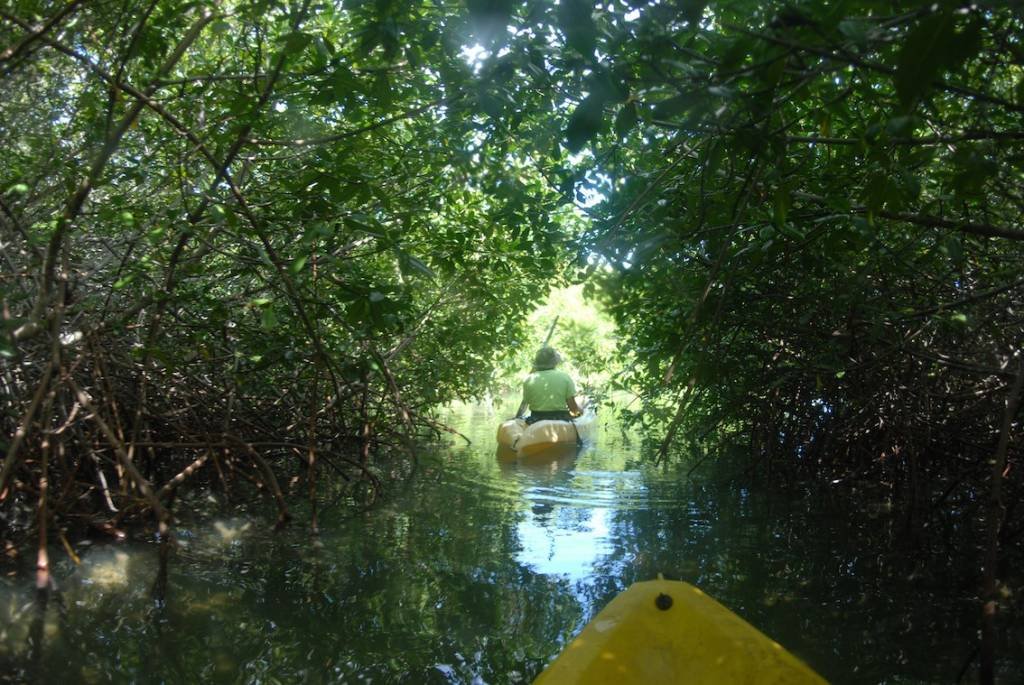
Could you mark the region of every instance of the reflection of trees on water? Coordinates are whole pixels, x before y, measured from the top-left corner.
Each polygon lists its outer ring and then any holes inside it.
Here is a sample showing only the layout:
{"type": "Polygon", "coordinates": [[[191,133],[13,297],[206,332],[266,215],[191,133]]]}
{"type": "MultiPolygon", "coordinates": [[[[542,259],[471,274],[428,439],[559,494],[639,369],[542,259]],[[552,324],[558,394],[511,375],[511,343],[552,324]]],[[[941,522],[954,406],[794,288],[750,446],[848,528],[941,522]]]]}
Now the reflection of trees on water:
{"type": "MultiPolygon", "coordinates": [[[[578,621],[581,610],[557,579],[547,578],[513,562],[518,543],[514,527],[522,513],[520,502],[496,500],[486,486],[438,489],[418,488],[408,505],[376,513],[361,527],[352,527],[334,539],[324,539],[325,551],[316,563],[336,568],[329,588],[341,601],[322,601],[278,627],[302,634],[310,620],[333,628],[314,645],[314,658],[345,665],[340,674],[368,676],[394,681],[398,672],[413,682],[441,681],[443,673],[466,682],[478,676],[489,682],[504,680],[511,671],[528,669],[527,678],[539,671],[552,649],[578,621]]],[[[300,593],[308,579],[281,577],[284,601],[300,593]]],[[[310,567],[308,559],[304,564],[276,564],[278,568],[310,567]]]]}
{"type": "Polygon", "coordinates": [[[149,559],[135,574],[130,563],[125,588],[83,586],[75,599],[92,598],[96,611],[71,611],[61,633],[45,642],[46,658],[77,679],[106,681],[115,674],[128,680],[228,682],[245,681],[336,682],[368,677],[380,682],[508,681],[510,673],[520,673],[524,682],[532,679],[578,626],[583,612],[564,580],[542,575],[514,560],[520,546],[515,525],[530,513],[520,498],[496,497],[492,488],[474,479],[473,464],[453,461],[424,462],[422,477],[401,499],[349,520],[337,512],[326,512],[319,547],[312,546],[305,531],[290,530],[275,534],[252,530],[225,543],[217,531],[187,540],[170,566],[168,604],[154,619],[145,591],[152,576],[156,549],[146,545],[130,550],[133,559],[149,559]],[[126,590],[133,586],[144,588],[141,594],[126,590]]]}
{"type": "MultiPolygon", "coordinates": [[[[147,591],[157,567],[155,546],[142,545],[90,551],[75,576],[65,567],[60,577],[68,615],[45,630],[38,657],[85,683],[112,679],[221,682],[253,681],[342,682],[368,677],[378,682],[509,682],[515,672],[528,682],[582,623],[631,583],[661,574],[695,583],[837,682],[878,682],[898,673],[925,681],[960,670],[977,620],[970,587],[960,590],[963,600],[950,602],[950,580],[962,571],[945,567],[918,569],[912,559],[887,552],[891,528],[885,516],[840,517],[827,503],[795,488],[768,492],[748,490],[713,473],[687,480],[659,471],[623,468],[629,453],[601,444],[597,450],[534,463],[500,462],[486,443],[424,459],[416,478],[370,512],[324,511],[319,548],[300,529],[271,534],[240,515],[181,532],[180,544],[171,563],[167,606],[155,612],[147,591]],[[528,542],[550,558],[527,563],[528,542]]],[[[1023,641],[1009,631],[1002,653],[1020,660],[1023,641]]],[[[16,636],[27,659],[25,630],[16,636]]]]}
{"type": "MultiPolygon", "coordinates": [[[[799,491],[753,493],[731,483],[717,488],[701,483],[650,480],[649,498],[663,503],[656,508],[628,507],[615,509],[608,522],[612,551],[593,566],[593,582],[577,590],[582,604],[599,608],[630,583],[655,577],[659,573],[697,585],[808,662],[826,677],[837,681],[879,682],[891,676],[895,667],[904,675],[930,681],[938,671],[956,675],[970,655],[971,636],[977,625],[976,606],[970,586],[950,602],[950,587],[961,572],[948,566],[922,569],[904,555],[886,551],[887,523],[870,518],[842,518],[831,513],[828,506],[799,491]],[[674,494],[678,501],[672,507],[664,504],[674,494]]],[[[1023,655],[1020,641],[1004,646],[1009,654],[1023,655]]]]}

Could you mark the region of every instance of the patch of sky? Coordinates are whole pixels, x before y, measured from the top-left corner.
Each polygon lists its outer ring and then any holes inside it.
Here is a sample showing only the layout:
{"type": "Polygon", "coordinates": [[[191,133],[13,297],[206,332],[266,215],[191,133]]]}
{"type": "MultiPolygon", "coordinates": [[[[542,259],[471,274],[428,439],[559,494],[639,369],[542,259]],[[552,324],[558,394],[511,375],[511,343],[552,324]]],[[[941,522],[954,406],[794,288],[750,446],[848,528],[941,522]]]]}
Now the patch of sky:
{"type": "Polygon", "coordinates": [[[511,53],[508,47],[503,47],[494,53],[478,43],[475,44],[463,46],[460,55],[468,65],[472,67],[474,75],[478,75],[482,69],[485,62],[493,56],[501,58],[511,53]]]}
{"type": "Polygon", "coordinates": [[[820,398],[816,398],[811,401],[811,406],[818,407],[820,408],[822,414],[828,415],[834,413],[834,408],[827,402],[820,398]]]}
{"type": "Polygon", "coordinates": [[[464,46],[460,52],[460,56],[465,60],[467,64],[473,67],[474,74],[478,74],[482,67],[484,62],[490,55],[489,51],[479,44],[475,44],[470,46],[464,46]]]}

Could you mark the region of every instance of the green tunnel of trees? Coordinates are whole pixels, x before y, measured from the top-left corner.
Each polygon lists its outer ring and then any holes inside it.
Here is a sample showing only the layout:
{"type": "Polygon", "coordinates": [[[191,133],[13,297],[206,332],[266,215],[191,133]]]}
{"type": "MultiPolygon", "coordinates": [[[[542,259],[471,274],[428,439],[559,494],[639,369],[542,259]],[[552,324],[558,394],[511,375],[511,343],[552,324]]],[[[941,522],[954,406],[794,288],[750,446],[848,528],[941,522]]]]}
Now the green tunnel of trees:
{"type": "Polygon", "coordinates": [[[175,490],[191,478],[252,480],[276,497],[282,522],[289,514],[278,478],[299,473],[315,504],[319,479],[379,488],[379,455],[413,459],[416,439],[441,430],[430,409],[487,388],[497,357],[530,343],[521,322],[552,286],[583,281],[617,322],[623,369],[615,380],[646,400],[629,419],[644,427],[665,459],[684,443],[739,444],[749,472],[839,484],[871,483],[886,492],[907,532],[922,535],[950,516],[977,528],[986,573],[986,594],[996,597],[996,559],[1020,558],[1024,537],[1019,412],[1024,324],[1024,19],[1015,3],[826,2],[505,0],[224,2],[15,0],[0,10],[0,255],[2,265],[0,503],[9,546],[31,546],[75,526],[117,527],[140,516],[169,526],[175,490]]]}

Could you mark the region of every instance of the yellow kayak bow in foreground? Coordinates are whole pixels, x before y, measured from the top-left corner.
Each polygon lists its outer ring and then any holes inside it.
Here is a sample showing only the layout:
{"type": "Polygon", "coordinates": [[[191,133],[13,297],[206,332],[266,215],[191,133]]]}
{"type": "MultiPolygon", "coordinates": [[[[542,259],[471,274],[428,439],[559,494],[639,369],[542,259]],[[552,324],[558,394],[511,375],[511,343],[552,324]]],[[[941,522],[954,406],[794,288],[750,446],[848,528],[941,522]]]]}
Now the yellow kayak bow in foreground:
{"type": "Polygon", "coordinates": [[[789,684],[797,685],[824,684],[824,680],[782,647],[725,607],[687,582],[659,580],[636,583],[619,595],[593,619],[535,681],[533,685],[605,684],[614,685],[687,683],[692,685],[789,684]]]}

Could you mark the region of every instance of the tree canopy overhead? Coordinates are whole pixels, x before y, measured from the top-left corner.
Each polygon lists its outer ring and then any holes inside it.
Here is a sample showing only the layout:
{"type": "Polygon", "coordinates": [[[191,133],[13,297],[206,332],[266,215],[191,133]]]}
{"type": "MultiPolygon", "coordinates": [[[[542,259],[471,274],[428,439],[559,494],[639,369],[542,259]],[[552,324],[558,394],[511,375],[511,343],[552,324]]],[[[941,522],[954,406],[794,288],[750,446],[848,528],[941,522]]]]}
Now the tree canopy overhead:
{"type": "MultiPolygon", "coordinates": [[[[909,528],[923,526],[952,503],[974,507],[1006,462],[1020,459],[1008,438],[1019,403],[1022,273],[1021,123],[1024,104],[1019,8],[990,5],[837,2],[799,5],[732,2],[711,4],[692,15],[666,3],[642,3],[594,14],[601,68],[623,86],[589,91],[580,101],[565,132],[571,142],[578,123],[593,156],[584,178],[608,199],[595,208],[583,243],[618,267],[603,289],[634,356],[630,381],[652,400],[638,418],[655,429],[665,420],[661,455],[679,438],[738,437],[753,448],[755,464],[781,464],[829,480],[856,482],[868,474],[891,485],[909,528]],[[606,93],[630,93],[620,102],[606,93]]],[[[1019,475],[1005,481],[1019,494],[1019,475]]]]}
{"type": "Polygon", "coordinates": [[[323,501],[372,501],[381,485],[380,453],[415,459],[415,439],[442,430],[429,413],[439,403],[484,392],[496,360],[523,338],[522,320],[553,284],[565,281],[572,258],[568,243],[579,223],[549,179],[553,162],[513,138],[515,123],[501,113],[514,106],[494,93],[463,52],[481,29],[460,4],[242,2],[213,5],[156,1],[141,3],[20,3],[0,13],[0,136],[7,152],[0,173],[3,297],[0,499],[12,550],[25,546],[27,530],[36,530],[38,584],[48,585],[47,540],[95,527],[113,533],[138,514],[154,515],[163,534],[171,523],[175,492],[191,478],[219,484],[231,496],[233,480],[252,480],[277,503],[280,524],[291,516],[283,479],[299,473],[314,515],[323,501]]]}
{"type": "Polygon", "coordinates": [[[528,341],[521,320],[553,285],[581,279],[601,293],[623,336],[624,383],[649,400],[637,417],[660,439],[662,456],[684,438],[734,440],[749,445],[750,462],[831,481],[877,480],[891,488],[909,528],[921,530],[944,511],[973,511],[989,487],[988,532],[1019,547],[1022,517],[1002,504],[1020,499],[1018,421],[1022,320],[1024,21],[1015,3],[828,2],[507,0],[230,2],[19,0],[0,10],[0,225],[3,286],[1,510],[13,522],[31,502],[44,544],[48,520],[86,503],[118,524],[135,511],[151,511],[166,526],[175,488],[194,474],[238,469],[280,496],[274,474],[302,464],[313,503],[319,468],[374,484],[373,453],[411,450],[409,438],[436,428],[427,409],[443,401],[481,392],[499,355],[528,341]]]}

